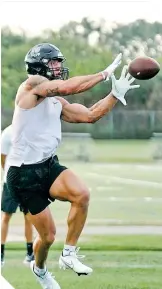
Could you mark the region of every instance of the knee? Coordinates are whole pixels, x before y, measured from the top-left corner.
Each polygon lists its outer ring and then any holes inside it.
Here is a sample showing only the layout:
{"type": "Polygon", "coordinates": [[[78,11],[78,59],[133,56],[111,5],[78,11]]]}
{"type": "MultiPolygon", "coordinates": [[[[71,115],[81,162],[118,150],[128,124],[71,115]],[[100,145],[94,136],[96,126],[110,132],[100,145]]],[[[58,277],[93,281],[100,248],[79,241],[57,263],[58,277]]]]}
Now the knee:
{"type": "Polygon", "coordinates": [[[49,232],[49,233],[43,236],[43,242],[47,245],[45,246],[50,247],[53,243],[55,240],[55,232],[49,232]]]}
{"type": "Polygon", "coordinates": [[[90,197],[90,193],[88,189],[89,188],[81,188],[78,195],[77,202],[80,206],[87,207],[89,204],[90,197]]]}
{"type": "Polygon", "coordinates": [[[8,222],[9,224],[10,219],[12,215],[13,214],[3,213],[2,218],[2,222],[7,224],[8,222]]]}

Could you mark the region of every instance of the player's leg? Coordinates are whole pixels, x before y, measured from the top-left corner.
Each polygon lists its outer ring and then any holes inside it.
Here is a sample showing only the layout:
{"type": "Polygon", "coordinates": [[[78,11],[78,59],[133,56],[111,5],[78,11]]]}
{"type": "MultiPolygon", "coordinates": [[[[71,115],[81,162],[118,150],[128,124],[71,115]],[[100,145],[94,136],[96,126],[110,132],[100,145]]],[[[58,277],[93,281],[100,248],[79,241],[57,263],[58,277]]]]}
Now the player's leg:
{"type": "Polygon", "coordinates": [[[35,257],[35,261],[31,261],[30,264],[33,273],[41,285],[45,289],[49,288],[52,289],[60,289],[60,287],[56,281],[48,271],[46,268],[45,264],[49,249],[53,242],[55,237],[55,225],[48,207],[50,201],[48,200],[49,196],[49,183],[48,179],[49,161],[48,159],[47,161],[39,164],[27,165],[23,165],[19,168],[20,167],[10,167],[7,174],[8,186],[14,198],[18,200],[21,207],[24,213],[28,213],[29,219],[36,229],[38,233],[38,236],[34,242],[33,247],[35,257]]]}
{"type": "Polygon", "coordinates": [[[7,238],[9,226],[9,223],[12,216],[12,214],[16,212],[18,206],[17,202],[14,201],[7,187],[6,183],[4,183],[2,192],[1,205],[2,214],[1,221],[1,266],[3,266],[5,261],[4,259],[5,255],[5,245],[7,238]]]}
{"type": "Polygon", "coordinates": [[[62,172],[56,179],[50,188],[50,196],[56,199],[63,201],[68,201],[71,203],[71,207],[69,213],[67,221],[68,227],[68,231],[64,248],[62,255],[59,260],[59,266],[64,269],[69,268],[73,269],[73,270],[80,275],[83,274],[88,274],[92,273],[92,269],[89,267],[83,264],[78,260],[77,251],[76,245],[85,223],[87,217],[89,201],[89,193],[88,189],[84,184],[71,170],[67,169],[62,172]]]}
{"type": "Polygon", "coordinates": [[[25,234],[26,242],[32,244],[33,240],[33,229],[32,224],[29,219],[28,214],[24,214],[25,229],[24,227],[25,231],[25,234]]]}
{"type": "Polygon", "coordinates": [[[1,223],[1,244],[5,244],[6,242],[7,237],[8,233],[9,226],[9,222],[12,216],[12,214],[6,212],[2,212],[1,223]]]}
{"type": "Polygon", "coordinates": [[[68,227],[68,231],[66,239],[66,243],[69,245],[74,246],[76,245],[83,228],[87,217],[89,201],[89,190],[84,184],[71,170],[67,169],[67,170],[63,171],[54,182],[51,187],[50,190],[50,194],[53,198],[64,201],[68,201],[71,203],[71,207],[69,213],[67,221],[68,227]]]}
{"type": "Polygon", "coordinates": [[[31,221],[29,219],[28,214],[24,214],[24,218],[25,226],[24,230],[25,230],[26,246],[27,251],[26,256],[23,262],[24,264],[29,265],[32,260],[34,260],[33,247],[33,227],[31,221]]]}
{"type": "Polygon", "coordinates": [[[56,231],[54,222],[50,211],[48,207],[46,207],[43,211],[37,214],[33,215],[29,213],[28,215],[30,220],[36,229],[38,233],[38,237],[35,240],[33,246],[35,261],[31,261],[31,267],[32,271],[43,288],[60,289],[60,287],[56,280],[52,278],[51,274],[47,271],[45,263],[47,258],[49,249],[55,239],[55,235],[56,231]]]}
{"type": "Polygon", "coordinates": [[[36,266],[42,269],[45,267],[45,261],[46,261],[49,249],[55,239],[56,230],[54,222],[49,208],[47,207],[41,212],[37,214],[33,215],[29,213],[28,215],[31,222],[33,224],[37,231],[39,235],[38,236],[35,240],[33,244],[34,255],[35,257],[35,262],[36,266]]]}
{"type": "Polygon", "coordinates": [[[7,237],[9,225],[9,222],[11,218],[12,214],[9,214],[5,212],[3,212],[1,218],[1,266],[3,267],[5,260],[4,261],[5,253],[5,245],[7,237]]]}

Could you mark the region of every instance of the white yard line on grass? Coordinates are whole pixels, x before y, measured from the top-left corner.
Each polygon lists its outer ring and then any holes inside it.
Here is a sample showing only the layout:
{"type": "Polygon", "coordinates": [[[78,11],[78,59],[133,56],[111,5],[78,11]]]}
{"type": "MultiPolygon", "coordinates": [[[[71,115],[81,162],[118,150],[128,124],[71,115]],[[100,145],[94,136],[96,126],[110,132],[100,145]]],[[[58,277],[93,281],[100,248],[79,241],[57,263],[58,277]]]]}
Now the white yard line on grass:
{"type": "Polygon", "coordinates": [[[113,268],[127,268],[142,269],[157,268],[162,268],[162,265],[158,264],[154,265],[156,264],[118,264],[104,263],[102,260],[102,264],[96,265],[95,264],[96,269],[98,266],[98,268],[102,267],[113,268]]]}
{"type": "Polygon", "coordinates": [[[140,164],[142,165],[135,165],[135,168],[142,170],[150,170],[148,171],[153,170],[157,170],[162,172],[162,164],[154,165],[144,165],[140,164]]]}
{"type": "Polygon", "coordinates": [[[101,164],[99,163],[94,165],[93,164],[93,169],[95,169],[100,170],[102,166],[103,167],[106,168],[125,169],[125,168],[132,169],[150,170],[157,170],[162,171],[162,163],[158,164],[139,164],[131,163],[133,164],[129,163],[118,163],[120,164],[114,163],[105,163],[101,164]]]}
{"type": "Polygon", "coordinates": [[[102,173],[102,174],[91,172],[87,173],[86,174],[86,175],[100,179],[104,179],[105,183],[105,184],[109,184],[115,181],[116,182],[122,184],[130,184],[142,186],[147,186],[162,189],[162,183],[150,181],[141,180],[128,178],[121,177],[117,177],[108,175],[108,176],[102,173]]]}
{"type": "Polygon", "coordinates": [[[94,178],[94,177],[100,179],[104,179],[105,184],[112,184],[112,182],[114,182],[126,185],[135,185],[139,186],[150,187],[158,189],[162,189],[162,183],[155,182],[149,181],[138,180],[125,178],[121,177],[116,177],[108,175],[109,176],[98,173],[91,172],[86,174],[87,175],[94,178]]]}
{"type": "Polygon", "coordinates": [[[106,175],[101,174],[94,172],[88,172],[87,174],[87,172],[83,175],[90,177],[95,178],[93,177],[98,178],[104,178],[105,180],[106,175]]]}
{"type": "Polygon", "coordinates": [[[134,179],[125,178],[121,177],[117,177],[109,176],[111,180],[115,180],[113,181],[123,184],[131,184],[143,186],[147,186],[157,188],[162,189],[162,183],[155,182],[151,181],[147,181],[134,179]]]}
{"type": "Polygon", "coordinates": [[[155,202],[157,203],[162,202],[162,198],[146,197],[113,197],[115,196],[107,197],[93,197],[92,195],[91,200],[92,201],[102,201],[106,202],[104,201],[117,202],[142,202],[140,201],[145,202],[155,202]]]}
{"type": "Polygon", "coordinates": [[[117,187],[113,186],[115,187],[109,186],[97,186],[96,189],[98,191],[104,191],[117,190],[121,190],[121,187],[117,187]]]}

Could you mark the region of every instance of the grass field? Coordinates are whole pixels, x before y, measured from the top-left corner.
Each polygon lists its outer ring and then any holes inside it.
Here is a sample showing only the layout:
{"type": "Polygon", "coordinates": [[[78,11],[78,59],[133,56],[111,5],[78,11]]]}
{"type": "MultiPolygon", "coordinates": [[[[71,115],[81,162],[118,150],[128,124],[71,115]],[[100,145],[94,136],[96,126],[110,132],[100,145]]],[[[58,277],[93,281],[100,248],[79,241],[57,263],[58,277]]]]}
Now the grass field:
{"type": "MultiPolygon", "coordinates": [[[[85,182],[90,189],[91,197],[87,225],[104,224],[137,224],[135,225],[150,224],[157,225],[162,224],[162,166],[157,164],[108,164],[86,163],[71,163],[63,162],[79,175],[85,182]]],[[[66,218],[69,208],[69,204],[57,201],[55,201],[50,207],[57,224],[66,224],[66,218]]],[[[12,225],[22,225],[24,221],[20,212],[14,215],[11,221],[12,225]]]]}
{"type": "MultiPolygon", "coordinates": [[[[86,255],[85,263],[93,267],[94,273],[90,276],[83,276],[79,277],[71,271],[61,271],[58,267],[58,259],[62,247],[58,244],[53,246],[50,252],[48,262],[48,268],[56,277],[60,284],[62,289],[161,289],[161,279],[162,265],[161,261],[162,257],[162,243],[161,237],[149,236],[138,236],[134,237],[130,236],[126,238],[123,236],[118,237],[114,236],[108,237],[102,236],[93,238],[93,243],[90,241],[83,245],[81,253],[86,255]]],[[[6,263],[2,271],[2,275],[17,289],[36,289],[40,288],[30,270],[30,269],[22,265],[22,261],[24,257],[25,251],[21,250],[18,250],[20,244],[9,244],[6,256],[6,263]]]]}
{"type": "MultiPolygon", "coordinates": [[[[123,235],[102,235],[96,236],[95,234],[87,237],[86,240],[79,241],[79,246],[81,246],[82,250],[91,251],[162,251],[162,236],[160,235],[134,235],[128,234],[127,236],[123,235]]],[[[25,250],[25,243],[23,242],[10,242],[6,244],[6,247],[7,251],[21,251],[25,250]]],[[[58,241],[57,238],[54,244],[51,248],[51,250],[58,251],[56,250],[61,251],[63,246],[63,241],[58,241]]]]}
{"type": "MultiPolygon", "coordinates": [[[[162,235],[110,235],[106,235],[103,230],[101,235],[97,237],[96,230],[97,226],[122,225],[162,225],[162,165],[153,161],[152,156],[152,148],[149,141],[121,141],[98,141],[90,144],[85,148],[92,162],[74,162],[78,153],[78,144],[74,142],[60,148],[59,152],[61,163],[72,169],[79,176],[84,180],[90,190],[91,196],[88,219],[86,224],[86,228],[94,227],[92,235],[83,235],[79,244],[82,250],[81,253],[87,255],[85,263],[93,267],[94,273],[88,277],[83,276],[79,277],[70,271],[60,271],[57,264],[59,256],[63,246],[64,232],[51,249],[48,261],[48,269],[53,272],[60,284],[62,289],[160,289],[162,286],[161,278],[162,270],[162,235]]],[[[6,263],[1,274],[17,289],[37,289],[41,287],[37,284],[29,269],[22,265],[25,253],[25,243],[12,242],[7,244],[6,257],[6,263]]],[[[50,207],[57,226],[65,228],[67,216],[70,204],[56,201],[50,207]]],[[[16,229],[23,228],[24,222],[21,212],[17,212],[11,220],[11,225],[16,229]]]]}
{"type": "Polygon", "coordinates": [[[67,138],[63,138],[60,148],[59,146],[58,152],[60,159],[67,160],[72,160],[76,159],[80,155],[87,155],[92,162],[100,162],[102,163],[107,162],[111,163],[118,162],[127,163],[144,162],[148,163],[153,161],[153,156],[154,152],[157,148],[157,142],[150,140],[97,140],[82,138],[67,138]]]}

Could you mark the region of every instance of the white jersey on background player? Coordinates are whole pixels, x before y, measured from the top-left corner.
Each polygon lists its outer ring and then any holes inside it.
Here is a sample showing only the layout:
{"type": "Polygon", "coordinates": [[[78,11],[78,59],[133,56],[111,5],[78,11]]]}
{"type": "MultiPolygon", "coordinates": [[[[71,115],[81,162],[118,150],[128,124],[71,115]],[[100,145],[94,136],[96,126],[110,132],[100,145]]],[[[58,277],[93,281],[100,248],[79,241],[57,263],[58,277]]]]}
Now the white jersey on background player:
{"type": "Polygon", "coordinates": [[[9,125],[8,127],[4,129],[1,135],[1,154],[6,156],[4,167],[4,170],[3,183],[6,183],[7,167],[8,167],[7,162],[8,157],[10,149],[11,149],[11,141],[12,129],[12,125],[9,125]]]}
{"type": "MultiPolygon", "coordinates": [[[[1,209],[2,213],[1,222],[1,267],[3,267],[5,262],[5,244],[7,239],[9,224],[11,218],[13,213],[15,213],[19,205],[12,197],[7,187],[7,182],[6,178],[8,169],[9,168],[8,161],[8,156],[11,149],[12,143],[11,144],[12,132],[12,125],[10,125],[4,129],[1,135],[1,164],[4,171],[3,180],[2,196],[1,201],[1,209]]],[[[25,215],[24,214],[25,226],[25,231],[26,247],[27,251],[26,256],[23,262],[24,264],[29,265],[30,262],[34,259],[33,250],[33,244],[32,240],[33,236],[33,230],[31,222],[29,221],[25,215]]],[[[22,211],[21,208],[20,206],[20,211],[22,211]]]]}

